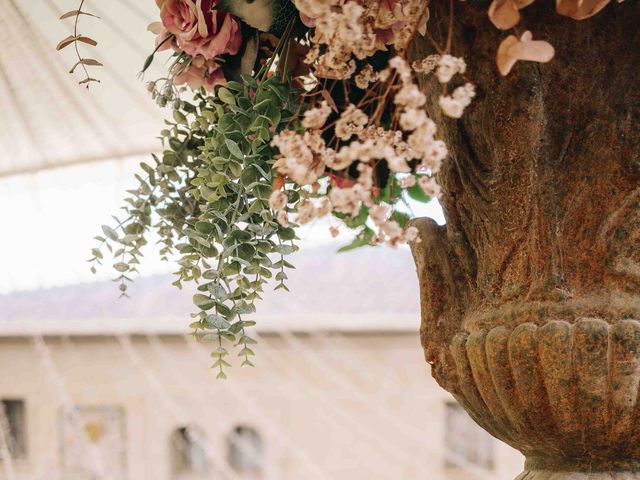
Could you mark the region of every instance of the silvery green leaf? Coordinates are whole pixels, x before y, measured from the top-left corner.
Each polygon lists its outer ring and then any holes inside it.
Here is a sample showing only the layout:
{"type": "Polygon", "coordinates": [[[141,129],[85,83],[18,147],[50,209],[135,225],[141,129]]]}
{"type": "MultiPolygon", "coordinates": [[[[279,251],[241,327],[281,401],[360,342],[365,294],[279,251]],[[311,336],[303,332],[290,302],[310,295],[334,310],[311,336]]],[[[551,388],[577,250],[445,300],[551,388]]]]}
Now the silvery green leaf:
{"type": "Polygon", "coordinates": [[[232,310],[241,315],[246,314],[254,313],[256,312],[256,308],[254,304],[249,304],[245,302],[238,302],[233,308],[232,310]]]}
{"type": "Polygon", "coordinates": [[[284,255],[288,255],[294,252],[295,248],[291,245],[275,245],[273,249],[274,252],[284,255]]]}
{"type": "Polygon", "coordinates": [[[113,264],[114,269],[118,271],[119,272],[125,272],[129,270],[129,265],[125,263],[121,262],[120,262],[113,264]]]}
{"type": "MultiPolygon", "coordinates": [[[[211,366],[214,368],[222,366],[231,367],[231,365],[222,358],[220,358],[211,366]]],[[[222,370],[221,370],[218,375],[219,380],[220,379],[224,379],[226,378],[226,374],[224,374],[222,370]]]]}
{"type": "Polygon", "coordinates": [[[215,303],[209,296],[201,294],[195,294],[193,297],[193,303],[198,307],[203,310],[208,310],[213,307],[215,303]]]}
{"type": "Polygon", "coordinates": [[[240,332],[242,330],[243,326],[241,321],[238,321],[230,326],[228,329],[229,332],[236,334],[240,332]]]}
{"type": "Polygon", "coordinates": [[[222,330],[225,330],[229,328],[231,324],[222,316],[217,314],[211,314],[206,316],[204,321],[205,325],[209,328],[214,328],[222,330]]]}
{"type": "Polygon", "coordinates": [[[234,156],[239,159],[243,159],[244,158],[244,154],[243,153],[236,142],[228,138],[226,140],[225,138],[225,143],[230,153],[234,156]]]}
{"type": "Polygon", "coordinates": [[[202,221],[198,221],[195,225],[195,229],[200,233],[205,235],[209,235],[215,231],[214,227],[211,223],[202,221]]]}
{"type": "Polygon", "coordinates": [[[106,237],[114,241],[118,241],[118,235],[114,229],[104,224],[101,228],[106,237]]]}
{"type": "Polygon", "coordinates": [[[184,114],[178,110],[173,110],[173,117],[176,122],[182,124],[187,125],[187,120],[184,114]]]}
{"type": "Polygon", "coordinates": [[[234,95],[226,88],[224,87],[220,87],[217,92],[219,98],[225,103],[229,105],[235,105],[236,103],[234,95]]]}
{"type": "Polygon", "coordinates": [[[243,335],[239,340],[240,343],[247,344],[257,344],[258,342],[252,338],[249,337],[249,336],[243,335]]]}

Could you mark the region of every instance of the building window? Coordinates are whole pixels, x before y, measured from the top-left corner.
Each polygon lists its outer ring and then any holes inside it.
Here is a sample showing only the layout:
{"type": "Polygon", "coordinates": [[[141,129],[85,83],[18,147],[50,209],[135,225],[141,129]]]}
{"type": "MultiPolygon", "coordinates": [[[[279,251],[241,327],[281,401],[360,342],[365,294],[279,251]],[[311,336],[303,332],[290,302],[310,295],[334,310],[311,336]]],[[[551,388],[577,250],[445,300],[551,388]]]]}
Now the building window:
{"type": "Polygon", "coordinates": [[[112,405],[77,405],[73,408],[62,408],[59,416],[60,436],[61,473],[60,478],[64,480],[86,480],[123,479],[128,478],[127,455],[126,413],[123,407],[112,405]]]}
{"type": "Polygon", "coordinates": [[[228,460],[233,469],[240,473],[257,475],[261,474],[263,467],[263,443],[261,437],[255,429],[247,426],[236,426],[229,435],[228,440],[228,460]]]}
{"type": "Polygon", "coordinates": [[[26,432],[25,403],[23,400],[15,399],[2,399],[0,402],[0,428],[2,428],[10,453],[13,458],[20,458],[26,456],[26,432]]]}
{"type": "Polygon", "coordinates": [[[172,455],[172,470],[174,475],[178,478],[194,478],[194,476],[209,473],[209,464],[205,447],[207,440],[203,433],[199,428],[192,426],[186,426],[176,429],[172,434],[170,440],[172,455]]]}
{"type": "Polygon", "coordinates": [[[478,467],[488,469],[494,468],[494,438],[477,425],[457,402],[446,402],[445,455],[445,466],[462,468],[469,467],[478,467]]]}

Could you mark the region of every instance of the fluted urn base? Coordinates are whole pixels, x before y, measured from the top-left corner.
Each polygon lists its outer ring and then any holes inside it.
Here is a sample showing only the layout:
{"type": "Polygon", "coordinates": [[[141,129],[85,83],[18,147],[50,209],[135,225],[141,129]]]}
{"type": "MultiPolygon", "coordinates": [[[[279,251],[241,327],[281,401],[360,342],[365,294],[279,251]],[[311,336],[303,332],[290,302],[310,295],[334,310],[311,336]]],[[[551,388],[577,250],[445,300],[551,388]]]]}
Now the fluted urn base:
{"type": "Polygon", "coordinates": [[[450,357],[454,364],[450,372],[456,377],[450,384],[457,399],[480,425],[495,436],[521,451],[527,458],[525,470],[516,480],[640,479],[640,403],[638,397],[640,382],[640,321],[623,319],[611,324],[601,319],[583,318],[572,324],[565,321],[550,321],[541,326],[526,322],[512,329],[504,327],[455,334],[450,345],[450,357]]]}
{"type": "Polygon", "coordinates": [[[586,472],[564,471],[532,470],[526,470],[514,480],[640,480],[640,472],[620,471],[622,472],[586,472]]]}

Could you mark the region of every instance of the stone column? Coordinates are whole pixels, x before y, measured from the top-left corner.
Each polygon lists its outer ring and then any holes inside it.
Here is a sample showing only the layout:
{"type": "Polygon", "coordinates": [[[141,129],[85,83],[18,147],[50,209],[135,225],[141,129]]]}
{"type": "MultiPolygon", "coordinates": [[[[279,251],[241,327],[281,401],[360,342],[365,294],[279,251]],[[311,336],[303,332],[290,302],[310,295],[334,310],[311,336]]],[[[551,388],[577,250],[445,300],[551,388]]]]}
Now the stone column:
{"type": "MultiPolygon", "coordinates": [[[[412,246],[421,288],[422,319],[421,338],[427,360],[438,383],[453,394],[482,428],[525,454],[527,461],[519,480],[640,478],[640,253],[640,2],[633,0],[611,4],[592,19],[577,21],[557,15],[552,1],[539,0],[525,9],[519,31],[531,30],[536,38],[546,39],[556,47],[556,56],[549,64],[518,63],[508,78],[500,77],[494,65],[497,46],[506,33],[495,30],[486,17],[486,7],[467,2],[455,2],[453,53],[468,59],[468,76],[478,85],[478,96],[462,120],[439,119],[452,153],[438,179],[444,191],[442,202],[448,224],[442,227],[427,219],[416,221],[422,241],[412,246]]],[[[447,18],[449,2],[433,1],[431,19],[447,18]]],[[[447,22],[429,24],[436,39],[445,39],[447,22]]]]}

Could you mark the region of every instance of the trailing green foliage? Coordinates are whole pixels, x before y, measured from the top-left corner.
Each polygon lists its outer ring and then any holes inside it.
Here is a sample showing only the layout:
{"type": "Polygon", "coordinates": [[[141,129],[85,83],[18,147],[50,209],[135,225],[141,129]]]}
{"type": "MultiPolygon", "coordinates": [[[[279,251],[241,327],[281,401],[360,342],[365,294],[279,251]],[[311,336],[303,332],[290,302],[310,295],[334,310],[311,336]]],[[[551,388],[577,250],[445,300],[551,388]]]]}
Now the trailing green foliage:
{"type": "MultiPolygon", "coordinates": [[[[253,313],[267,281],[274,278],[277,289],[286,289],[286,269],[294,267],[283,258],[297,249],[295,232],[291,226],[285,227],[277,222],[267,203],[272,190],[272,167],[276,151],[270,144],[272,137],[292,121],[299,106],[299,93],[277,75],[263,81],[243,76],[243,83],[230,81],[225,87],[219,87],[214,95],[198,92],[191,103],[177,101],[172,120],[161,133],[165,150],[160,158],[154,157],[154,165],[140,164],[145,175],[137,175],[139,188],[128,191],[124,220],[115,217],[115,226],[102,226],[103,236],[96,237],[100,245],[92,250],[92,270],[104,261],[103,246],[112,254],[121,293],[126,296],[128,282],[135,273],[148,232],[153,229],[160,235],[162,259],[177,255],[179,267],[174,284],[181,289],[184,282],[194,281],[199,285],[193,299],[196,310],[191,328],[200,335],[217,338],[219,347],[212,354],[219,377],[225,377],[224,368],[230,365],[226,359],[229,354],[225,340],[236,346],[243,365],[251,365],[253,340],[246,330],[255,323],[243,319],[243,315],[253,313]]],[[[289,205],[294,206],[299,200],[298,192],[287,190],[289,205]]]]}

